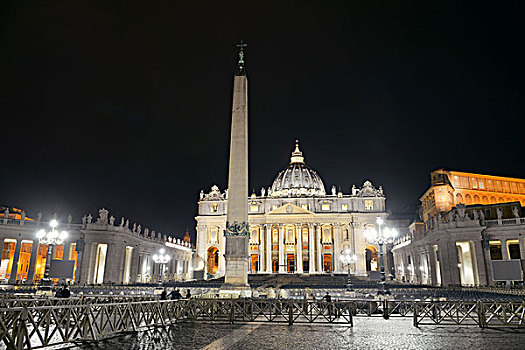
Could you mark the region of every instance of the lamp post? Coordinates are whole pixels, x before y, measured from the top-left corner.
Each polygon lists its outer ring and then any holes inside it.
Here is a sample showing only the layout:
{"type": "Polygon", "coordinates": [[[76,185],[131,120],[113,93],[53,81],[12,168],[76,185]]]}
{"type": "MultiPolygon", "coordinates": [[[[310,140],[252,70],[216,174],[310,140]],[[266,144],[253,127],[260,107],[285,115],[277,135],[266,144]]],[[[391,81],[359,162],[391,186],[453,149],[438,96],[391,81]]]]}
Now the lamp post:
{"type": "Polygon", "coordinates": [[[47,255],[46,260],[44,272],[44,276],[41,281],[41,285],[51,285],[51,280],[49,277],[50,266],[54,248],[55,245],[62,245],[67,237],[69,232],[65,231],[61,231],[57,230],[58,225],[58,221],[56,219],[52,219],[49,223],[51,230],[47,231],[42,228],[37,233],[37,237],[39,240],[39,244],[48,245],[47,255]]]}
{"type": "Polygon", "coordinates": [[[353,255],[351,250],[347,248],[342,251],[341,252],[340,258],[342,263],[347,265],[348,270],[347,283],[347,291],[353,291],[353,288],[351,280],[351,264],[356,262],[357,261],[357,257],[354,253],[353,255]]]}
{"type": "Polygon", "coordinates": [[[165,250],[166,249],[162,248],[159,250],[159,254],[157,254],[153,255],[153,259],[155,263],[160,265],[159,283],[162,283],[162,279],[164,274],[165,264],[167,264],[170,260],[171,259],[169,255],[165,254],[165,250]]]}
{"type": "Polygon", "coordinates": [[[386,280],[384,264],[383,249],[383,244],[387,244],[392,243],[394,239],[397,235],[397,231],[395,228],[385,227],[383,229],[384,221],[381,217],[377,217],[376,222],[378,229],[372,228],[365,230],[365,235],[368,239],[371,242],[379,245],[379,252],[380,274],[380,288],[377,294],[389,294],[386,285],[386,280]]]}

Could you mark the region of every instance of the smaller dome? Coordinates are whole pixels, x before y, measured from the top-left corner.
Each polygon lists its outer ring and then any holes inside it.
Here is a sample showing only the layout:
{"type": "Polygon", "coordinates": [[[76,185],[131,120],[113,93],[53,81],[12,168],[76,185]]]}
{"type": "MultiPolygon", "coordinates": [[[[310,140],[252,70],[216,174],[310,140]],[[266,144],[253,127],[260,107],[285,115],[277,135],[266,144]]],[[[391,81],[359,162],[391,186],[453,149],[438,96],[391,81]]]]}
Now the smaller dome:
{"type": "Polygon", "coordinates": [[[272,185],[271,190],[271,197],[285,197],[308,196],[322,196],[326,194],[323,182],[317,172],[309,167],[305,164],[303,155],[299,148],[299,144],[297,139],[295,149],[292,153],[290,164],[287,168],[279,172],[272,185]]]}

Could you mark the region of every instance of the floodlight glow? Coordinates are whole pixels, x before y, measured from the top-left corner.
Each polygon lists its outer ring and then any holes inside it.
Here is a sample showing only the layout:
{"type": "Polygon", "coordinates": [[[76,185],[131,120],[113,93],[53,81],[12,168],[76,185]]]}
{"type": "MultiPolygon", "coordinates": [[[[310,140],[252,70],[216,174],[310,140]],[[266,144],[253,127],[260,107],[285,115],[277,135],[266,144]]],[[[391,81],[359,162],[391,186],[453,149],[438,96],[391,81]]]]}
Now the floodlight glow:
{"type": "Polygon", "coordinates": [[[49,224],[52,228],[54,228],[58,226],[58,221],[54,219],[50,221],[49,224]]]}

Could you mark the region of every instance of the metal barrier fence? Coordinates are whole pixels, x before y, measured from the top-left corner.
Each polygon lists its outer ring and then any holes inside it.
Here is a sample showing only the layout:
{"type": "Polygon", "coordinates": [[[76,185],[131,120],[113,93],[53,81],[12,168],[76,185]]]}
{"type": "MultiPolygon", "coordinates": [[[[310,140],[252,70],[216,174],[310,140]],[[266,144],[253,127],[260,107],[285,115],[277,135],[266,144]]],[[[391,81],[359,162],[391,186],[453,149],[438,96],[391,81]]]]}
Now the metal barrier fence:
{"type": "Polygon", "coordinates": [[[525,302],[501,302],[467,301],[458,302],[434,301],[351,300],[328,302],[291,299],[226,299],[150,300],[115,302],[105,303],[95,298],[89,300],[81,298],[68,300],[49,300],[47,304],[38,304],[37,300],[22,301],[18,304],[7,304],[0,308],[0,338],[9,349],[37,348],[79,341],[94,341],[126,332],[135,332],[152,327],[168,326],[181,321],[204,321],[237,323],[254,322],[280,322],[292,325],[296,323],[346,324],[352,326],[354,317],[412,317],[414,326],[431,325],[473,325],[481,327],[525,327],[525,302]]]}
{"type": "Polygon", "coordinates": [[[233,323],[240,322],[284,322],[291,325],[295,323],[343,323],[352,325],[352,302],[329,303],[325,302],[300,302],[292,300],[212,299],[193,299],[187,300],[149,301],[114,303],[67,304],[0,308],[0,337],[7,347],[12,349],[37,348],[79,341],[94,341],[122,333],[139,331],[151,327],[167,326],[182,321],[220,321],[233,323]]]}

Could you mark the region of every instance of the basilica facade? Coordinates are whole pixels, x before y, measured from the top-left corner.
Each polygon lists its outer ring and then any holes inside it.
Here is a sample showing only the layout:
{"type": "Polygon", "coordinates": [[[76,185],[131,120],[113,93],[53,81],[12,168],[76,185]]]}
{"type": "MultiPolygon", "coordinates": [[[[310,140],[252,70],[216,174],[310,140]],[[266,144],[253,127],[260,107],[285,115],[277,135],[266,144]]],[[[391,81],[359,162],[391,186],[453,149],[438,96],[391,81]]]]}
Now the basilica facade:
{"type": "MultiPolygon", "coordinates": [[[[271,187],[264,189],[258,194],[253,193],[247,200],[249,216],[249,259],[250,273],[293,273],[302,274],[345,273],[347,266],[342,264],[340,257],[342,250],[349,249],[357,256],[357,260],[349,267],[354,274],[365,275],[372,270],[378,270],[378,247],[366,241],[364,233],[365,229],[373,227],[379,216],[386,221],[385,198],[382,187],[375,188],[370,181],[365,181],[361,187],[352,186],[349,194],[336,190],[335,185],[328,194],[320,175],[306,164],[297,142],[289,166],[278,173],[271,187]]],[[[202,190],[198,204],[196,256],[195,268],[204,272],[204,276],[215,277],[224,275],[225,269],[224,253],[225,249],[225,238],[223,233],[226,225],[227,203],[228,190],[221,191],[215,184],[207,194],[202,190]]]]}

